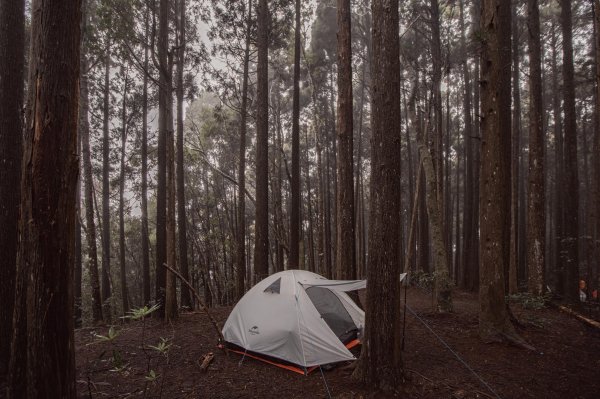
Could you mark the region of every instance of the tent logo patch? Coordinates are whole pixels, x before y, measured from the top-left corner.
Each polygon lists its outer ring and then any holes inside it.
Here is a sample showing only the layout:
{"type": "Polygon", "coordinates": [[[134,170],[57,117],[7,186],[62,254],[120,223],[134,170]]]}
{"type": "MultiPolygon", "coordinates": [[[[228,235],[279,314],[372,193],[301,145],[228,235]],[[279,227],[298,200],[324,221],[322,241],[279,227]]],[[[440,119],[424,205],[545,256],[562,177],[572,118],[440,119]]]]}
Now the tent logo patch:
{"type": "Polygon", "coordinates": [[[258,326],[254,326],[248,330],[249,333],[253,335],[257,335],[261,333],[260,332],[258,326]]]}

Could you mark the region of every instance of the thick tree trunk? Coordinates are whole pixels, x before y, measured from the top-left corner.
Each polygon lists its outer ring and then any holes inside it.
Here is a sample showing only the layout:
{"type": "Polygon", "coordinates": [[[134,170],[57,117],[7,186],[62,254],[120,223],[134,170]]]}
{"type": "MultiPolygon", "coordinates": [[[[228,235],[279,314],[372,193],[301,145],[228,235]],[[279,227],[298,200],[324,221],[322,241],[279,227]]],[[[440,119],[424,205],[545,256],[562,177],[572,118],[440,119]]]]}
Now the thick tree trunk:
{"type": "Polygon", "coordinates": [[[290,242],[289,269],[299,269],[299,252],[300,230],[300,200],[301,196],[300,187],[300,130],[299,125],[300,103],[300,89],[299,85],[300,75],[300,61],[301,27],[300,23],[301,19],[301,0],[295,0],[295,23],[294,46],[293,104],[292,127],[292,145],[291,166],[292,170],[291,185],[290,237],[290,242]]]}
{"type": "MultiPolygon", "coordinates": [[[[82,148],[84,191],[86,232],[86,236],[88,259],[88,265],[91,293],[92,319],[95,324],[103,321],[101,292],[98,265],[96,234],[96,226],[94,217],[93,180],[93,175],[90,148],[89,109],[88,71],[87,48],[87,38],[85,33],[87,24],[85,21],[83,25],[83,41],[81,58],[80,73],[79,128],[79,134],[82,148]]],[[[84,22],[86,17],[84,14],[84,22]]]]}
{"type": "Polygon", "coordinates": [[[109,104],[110,90],[110,85],[109,81],[111,60],[110,53],[110,46],[107,41],[105,50],[103,114],[103,142],[102,183],[102,246],[102,292],[103,314],[105,321],[111,321],[111,308],[110,304],[111,298],[110,254],[111,250],[110,225],[110,162],[109,158],[110,148],[109,128],[110,112],[109,104]]]}
{"type": "Polygon", "coordinates": [[[257,101],[256,134],[256,208],[254,262],[254,279],[256,283],[268,275],[269,239],[268,223],[269,219],[268,212],[268,124],[268,94],[268,44],[269,12],[267,0],[259,0],[257,16],[257,44],[258,52],[257,75],[257,88],[256,95],[257,101]]]}
{"type": "Polygon", "coordinates": [[[35,0],[32,5],[31,52],[29,82],[34,82],[30,87],[21,184],[20,237],[18,260],[18,273],[28,278],[17,286],[10,387],[12,398],[76,398],[73,305],[73,284],[78,166],[77,145],[77,126],[80,53],[80,2],[44,1],[35,0]]]}
{"type": "Polygon", "coordinates": [[[246,239],[245,235],[246,231],[245,183],[246,163],[246,146],[248,95],[249,65],[250,40],[252,25],[251,18],[252,0],[248,0],[248,13],[246,17],[246,31],[242,88],[242,99],[240,115],[240,138],[239,161],[238,169],[237,216],[236,257],[236,295],[239,300],[244,295],[245,289],[244,281],[246,273],[246,239]]]}
{"type": "Polygon", "coordinates": [[[578,291],[579,267],[578,261],[579,225],[579,183],[577,157],[577,127],[576,120],[574,74],[571,11],[571,0],[561,0],[561,24],[563,36],[563,62],[564,124],[564,183],[563,190],[566,191],[564,206],[565,211],[564,232],[562,239],[561,252],[563,256],[562,263],[565,271],[564,288],[565,297],[569,300],[574,302],[579,299],[578,291]]]}
{"type": "Polygon", "coordinates": [[[159,67],[159,111],[158,134],[157,163],[157,193],[156,206],[157,210],[156,221],[156,303],[162,305],[155,313],[156,317],[161,319],[165,318],[166,296],[166,270],[163,265],[167,262],[167,164],[167,154],[168,118],[173,116],[168,113],[168,104],[171,93],[171,77],[168,62],[168,38],[169,28],[168,24],[169,0],[160,0],[159,7],[158,57],[159,67]]]}
{"type": "Polygon", "coordinates": [[[23,109],[25,32],[24,23],[25,8],[24,0],[0,0],[0,46],[2,53],[0,60],[0,160],[0,227],[0,252],[2,256],[0,263],[0,320],[0,375],[7,371],[10,352],[14,304],[14,291],[16,282],[19,208],[23,127],[22,116],[23,109]]]}
{"type": "Polygon", "coordinates": [[[400,119],[399,42],[398,0],[374,0],[372,4],[373,23],[372,94],[372,143],[371,208],[369,236],[369,267],[367,271],[367,279],[368,283],[365,339],[359,363],[355,371],[354,376],[370,386],[388,390],[395,390],[403,374],[400,348],[401,336],[399,299],[400,293],[398,280],[402,265],[396,254],[400,239],[397,227],[401,204],[401,160],[398,155],[401,151],[401,143],[399,134],[401,123],[400,119]]]}
{"type": "Polygon", "coordinates": [[[481,227],[481,235],[480,246],[481,256],[479,298],[480,302],[479,321],[479,330],[481,338],[485,341],[499,341],[517,336],[509,319],[505,301],[505,284],[504,275],[508,268],[509,258],[510,202],[510,136],[501,128],[506,127],[506,119],[510,114],[510,69],[503,67],[503,62],[507,46],[510,50],[510,3],[499,0],[483,0],[481,10],[481,29],[483,37],[481,59],[481,128],[482,132],[480,213],[481,227]]]}
{"type": "Polygon", "coordinates": [[[595,189],[594,195],[595,201],[589,205],[596,208],[592,210],[594,216],[592,229],[595,231],[593,248],[595,261],[590,278],[591,289],[598,289],[600,284],[598,280],[598,276],[600,272],[600,199],[600,161],[600,131],[600,0],[594,0],[593,6],[594,14],[594,23],[595,67],[595,81],[596,85],[595,100],[594,141],[594,154],[595,152],[594,163],[593,186],[595,189]]]}
{"type": "MultiPolygon", "coordinates": [[[[184,84],[183,80],[185,60],[186,38],[186,26],[185,22],[186,14],[186,0],[179,0],[178,21],[179,36],[178,41],[179,45],[177,67],[177,176],[177,204],[178,226],[178,242],[180,271],[184,278],[189,281],[188,249],[187,226],[185,191],[184,160],[184,137],[183,130],[184,126],[183,111],[184,84]]],[[[193,305],[190,292],[187,286],[181,285],[180,305],[191,309],[193,305]]]]}
{"type": "Polygon", "coordinates": [[[528,21],[529,39],[528,43],[530,68],[529,75],[530,108],[529,117],[530,130],[529,137],[529,175],[527,225],[527,241],[528,289],[531,294],[540,295],[544,292],[545,282],[544,278],[545,264],[545,234],[546,230],[545,207],[545,163],[544,154],[545,138],[543,122],[544,111],[542,101],[542,83],[540,29],[540,20],[538,4],[538,0],[528,0],[528,21]]]}
{"type": "Polygon", "coordinates": [[[355,246],[355,219],[353,169],[353,111],[352,78],[351,21],[351,13],[350,0],[337,0],[337,12],[338,32],[337,37],[338,75],[337,79],[338,89],[337,114],[337,151],[338,155],[337,164],[337,209],[336,278],[352,280],[356,278],[355,246]]]}

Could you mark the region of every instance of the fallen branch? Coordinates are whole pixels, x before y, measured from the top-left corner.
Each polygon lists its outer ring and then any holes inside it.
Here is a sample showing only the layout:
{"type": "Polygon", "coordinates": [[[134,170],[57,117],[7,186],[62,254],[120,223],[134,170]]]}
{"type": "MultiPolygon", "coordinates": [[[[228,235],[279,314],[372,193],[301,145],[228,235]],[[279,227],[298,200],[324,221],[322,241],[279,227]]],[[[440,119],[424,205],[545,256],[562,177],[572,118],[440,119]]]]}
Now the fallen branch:
{"type": "Polygon", "coordinates": [[[217,322],[213,317],[195,289],[192,286],[179,272],[166,264],[163,264],[163,266],[176,275],[180,280],[183,283],[191,290],[199,304],[201,309],[205,312],[218,335],[220,342],[225,343],[224,338],[220,328],[217,322]]]}
{"type": "Polygon", "coordinates": [[[568,314],[573,316],[587,325],[594,328],[600,329],[600,322],[590,319],[582,315],[567,307],[562,305],[558,305],[558,309],[568,314]]]}
{"type": "Polygon", "coordinates": [[[209,365],[210,365],[214,358],[214,354],[211,352],[205,355],[204,356],[202,362],[199,366],[202,373],[206,373],[208,369],[209,365]]]}

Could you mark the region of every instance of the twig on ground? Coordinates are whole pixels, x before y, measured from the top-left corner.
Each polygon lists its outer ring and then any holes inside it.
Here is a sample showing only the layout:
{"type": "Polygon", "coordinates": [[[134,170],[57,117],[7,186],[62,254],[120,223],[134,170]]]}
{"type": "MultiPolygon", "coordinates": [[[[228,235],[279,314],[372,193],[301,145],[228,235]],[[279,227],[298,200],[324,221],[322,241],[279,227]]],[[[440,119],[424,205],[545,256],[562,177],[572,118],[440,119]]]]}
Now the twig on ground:
{"type": "Polygon", "coordinates": [[[193,287],[179,272],[166,264],[163,264],[163,266],[176,275],[180,280],[183,283],[191,290],[200,305],[201,309],[205,312],[218,335],[219,341],[224,343],[224,338],[217,322],[213,317],[195,289],[193,287]]]}

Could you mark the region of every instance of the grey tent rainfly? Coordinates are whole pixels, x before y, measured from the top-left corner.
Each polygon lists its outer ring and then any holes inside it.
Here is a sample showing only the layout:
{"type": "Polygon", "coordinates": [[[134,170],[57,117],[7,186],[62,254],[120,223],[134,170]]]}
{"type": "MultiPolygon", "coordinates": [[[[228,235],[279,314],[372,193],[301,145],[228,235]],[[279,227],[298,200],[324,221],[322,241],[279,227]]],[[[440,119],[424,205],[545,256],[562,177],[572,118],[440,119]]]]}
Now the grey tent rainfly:
{"type": "Polygon", "coordinates": [[[345,292],[366,288],[366,280],[329,280],[315,273],[299,270],[288,270],[271,275],[257,284],[240,300],[231,313],[223,328],[223,336],[229,348],[235,352],[299,373],[305,374],[322,365],[356,359],[349,349],[359,344],[364,326],[365,314],[345,292]]]}

